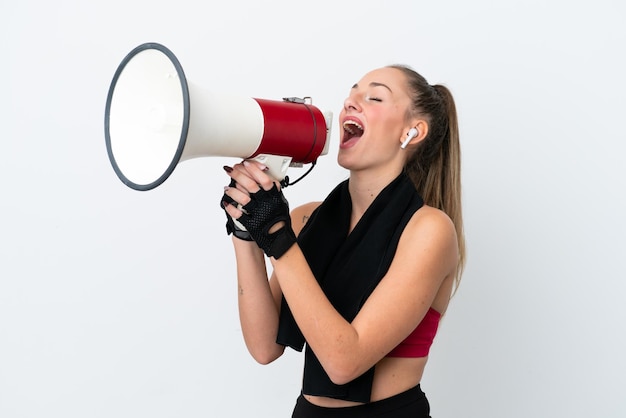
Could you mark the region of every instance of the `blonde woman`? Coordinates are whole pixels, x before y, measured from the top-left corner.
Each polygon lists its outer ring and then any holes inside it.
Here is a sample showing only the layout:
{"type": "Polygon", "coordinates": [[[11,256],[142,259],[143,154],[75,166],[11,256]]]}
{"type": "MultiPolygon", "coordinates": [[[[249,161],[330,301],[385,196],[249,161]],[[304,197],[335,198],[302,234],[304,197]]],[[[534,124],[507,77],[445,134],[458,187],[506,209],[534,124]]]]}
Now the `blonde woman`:
{"type": "Polygon", "coordinates": [[[461,206],[459,134],[454,100],[446,86],[430,84],[412,69],[400,65],[380,68],[370,72],[352,86],[340,115],[341,132],[337,163],[351,172],[348,180],[337,185],[323,202],[312,202],[289,211],[288,204],[278,184],[266,174],[264,165],[249,160],[225,169],[231,180],[222,200],[236,255],[239,292],[239,311],[244,338],[251,356],[264,365],[280,357],[286,346],[306,351],[302,389],[291,417],[429,417],[430,406],[420,384],[429,353],[440,320],[459,281],[465,260],[461,206]],[[274,270],[268,281],[265,254],[274,270]],[[237,228],[234,218],[246,227],[247,232],[237,228]]]}

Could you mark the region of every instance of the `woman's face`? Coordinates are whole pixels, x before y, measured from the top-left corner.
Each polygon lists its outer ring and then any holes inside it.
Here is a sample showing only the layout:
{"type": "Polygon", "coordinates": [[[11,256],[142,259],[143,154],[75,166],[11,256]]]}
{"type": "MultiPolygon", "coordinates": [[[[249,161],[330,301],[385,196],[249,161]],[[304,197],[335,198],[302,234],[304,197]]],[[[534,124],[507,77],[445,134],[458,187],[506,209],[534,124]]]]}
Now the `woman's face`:
{"type": "Polygon", "coordinates": [[[401,152],[400,146],[408,131],[412,126],[411,121],[406,118],[411,102],[407,92],[407,82],[403,73],[399,70],[392,68],[381,68],[368,73],[352,87],[340,114],[340,139],[338,161],[342,167],[353,170],[386,163],[391,159],[398,159],[401,152]]]}

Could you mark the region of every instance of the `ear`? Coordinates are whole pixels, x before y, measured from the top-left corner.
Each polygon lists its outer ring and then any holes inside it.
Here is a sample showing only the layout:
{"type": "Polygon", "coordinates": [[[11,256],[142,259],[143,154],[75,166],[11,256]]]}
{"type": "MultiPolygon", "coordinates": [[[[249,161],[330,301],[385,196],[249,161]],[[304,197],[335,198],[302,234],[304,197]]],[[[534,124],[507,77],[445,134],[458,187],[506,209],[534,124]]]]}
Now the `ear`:
{"type": "Polygon", "coordinates": [[[415,119],[411,125],[407,125],[406,129],[404,131],[404,137],[400,138],[400,142],[404,149],[407,145],[415,145],[422,141],[428,134],[428,124],[425,120],[421,119],[415,119]],[[407,142],[408,137],[409,133],[412,128],[416,129],[417,133],[411,140],[407,142]]]}

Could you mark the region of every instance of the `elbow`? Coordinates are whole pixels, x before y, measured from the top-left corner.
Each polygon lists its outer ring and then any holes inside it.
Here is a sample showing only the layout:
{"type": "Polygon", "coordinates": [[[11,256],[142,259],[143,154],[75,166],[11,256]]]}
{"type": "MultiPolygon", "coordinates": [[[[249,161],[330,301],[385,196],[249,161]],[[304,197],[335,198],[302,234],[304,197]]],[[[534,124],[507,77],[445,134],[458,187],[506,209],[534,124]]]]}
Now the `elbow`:
{"type": "Polygon", "coordinates": [[[348,383],[353,380],[354,380],[355,377],[353,377],[349,374],[341,373],[328,373],[330,380],[336,385],[344,385],[348,383]]]}
{"type": "Polygon", "coordinates": [[[335,385],[343,385],[352,381],[364,373],[373,366],[362,351],[357,343],[345,344],[326,350],[319,350],[318,359],[329,378],[335,385]]]}
{"type": "Polygon", "coordinates": [[[267,365],[271,363],[277,359],[277,357],[269,356],[257,355],[253,355],[254,360],[261,365],[267,365]]]}
{"type": "Polygon", "coordinates": [[[360,376],[363,372],[359,366],[358,362],[354,361],[357,359],[344,359],[344,360],[329,364],[328,366],[324,368],[331,381],[337,385],[343,385],[348,383],[360,376]]]}
{"type": "Polygon", "coordinates": [[[277,346],[273,349],[257,350],[249,350],[250,354],[256,362],[262,365],[267,365],[271,363],[277,359],[282,355],[284,351],[284,347],[280,346],[277,346]]]}

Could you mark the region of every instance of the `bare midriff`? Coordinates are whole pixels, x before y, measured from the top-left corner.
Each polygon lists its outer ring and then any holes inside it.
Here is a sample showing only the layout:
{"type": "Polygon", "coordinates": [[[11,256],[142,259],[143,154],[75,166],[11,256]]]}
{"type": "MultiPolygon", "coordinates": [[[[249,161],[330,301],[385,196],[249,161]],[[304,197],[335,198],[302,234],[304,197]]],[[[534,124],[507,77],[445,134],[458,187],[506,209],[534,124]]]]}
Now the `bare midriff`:
{"type": "MultiPolygon", "coordinates": [[[[371,399],[372,402],[384,399],[396,395],[414,387],[420,383],[427,360],[427,357],[415,358],[400,358],[384,357],[376,366],[372,388],[371,399]]],[[[324,407],[343,407],[359,405],[360,403],[325,397],[308,395],[303,396],[312,404],[324,407]]]]}

